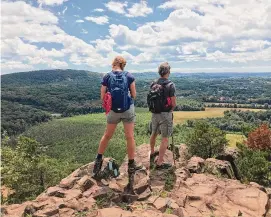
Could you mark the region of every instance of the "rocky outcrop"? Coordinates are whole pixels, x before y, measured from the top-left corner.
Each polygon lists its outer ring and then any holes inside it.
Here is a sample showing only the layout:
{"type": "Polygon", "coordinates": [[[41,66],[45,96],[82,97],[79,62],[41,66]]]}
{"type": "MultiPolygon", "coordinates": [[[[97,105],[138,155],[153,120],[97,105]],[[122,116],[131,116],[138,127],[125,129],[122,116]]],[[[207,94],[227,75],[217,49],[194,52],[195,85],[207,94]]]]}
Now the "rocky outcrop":
{"type": "Polygon", "coordinates": [[[191,173],[207,173],[215,175],[226,178],[235,179],[235,175],[230,162],[216,159],[212,158],[209,158],[205,160],[199,157],[195,156],[193,156],[188,162],[187,166],[186,167],[190,172],[191,173]]]}
{"type": "Polygon", "coordinates": [[[234,174],[235,178],[239,180],[241,179],[241,177],[235,162],[239,155],[238,150],[237,148],[231,147],[225,147],[224,151],[219,155],[216,158],[216,159],[226,161],[230,163],[234,174]]]}
{"type": "Polygon", "coordinates": [[[204,163],[204,159],[195,156],[191,158],[188,162],[187,166],[188,170],[192,173],[201,173],[203,171],[204,163]]]}
{"type": "MultiPolygon", "coordinates": [[[[234,174],[231,170],[231,165],[228,161],[213,159],[211,158],[206,160],[196,157],[189,159],[180,159],[188,156],[185,146],[183,144],[180,149],[180,158],[176,160],[175,168],[166,171],[142,169],[135,174],[132,185],[128,185],[127,168],[127,164],[123,163],[120,170],[121,174],[116,178],[110,178],[106,180],[97,181],[91,178],[91,172],[94,164],[92,163],[83,166],[75,171],[69,176],[65,178],[56,186],[49,188],[34,200],[26,202],[22,204],[15,204],[7,206],[2,206],[1,211],[4,217],[24,217],[28,216],[37,217],[43,217],[47,216],[58,217],[71,217],[79,216],[92,217],[96,216],[101,217],[135,217],[139,216],[144,217],[188,217],[192,216],[203,217],[211,216],[228,217],[236,216],[251,217],[271,217],[271,200],[269,190],[264,188],[256,183],[242,184],[234,178],[234,174]]],[[[142,162],[147,169],[149,167],[148,156],[149,146],[146,144],[137,148],[137,153],[136,162],[142,162]]],[[[167,162],[174,163],[172,154],[168,149],[165,158],[167,162]]],[[[105,159],[104,164],[105,166],[109,159],[105,159]]]]}
{"type": "Polygon", "coordinates": [[[226,161],[218,160],[213,158],[209,158],[205,160],[204,171],[210,174],[217,175],[222,177],[231,179],[235,179],[235,176],[231,165],[230,162],[226,161]]]}
{"type": "Polygon", "coordinates": [[[267,194],[255,187],[241,184],[239,181],[228,179],[219,179],[213,175],[205,174],[198,174],[194,173],[191,177],[187,177],[186,180],[179,180],[179,184],[175,186],[175,187],[170,195],[182,209],[184,216],[197,216],[201,217],[208,216],[212,213],[215,216],[250,216],[248,217],[264,216],[268,202],[267,194]]]}

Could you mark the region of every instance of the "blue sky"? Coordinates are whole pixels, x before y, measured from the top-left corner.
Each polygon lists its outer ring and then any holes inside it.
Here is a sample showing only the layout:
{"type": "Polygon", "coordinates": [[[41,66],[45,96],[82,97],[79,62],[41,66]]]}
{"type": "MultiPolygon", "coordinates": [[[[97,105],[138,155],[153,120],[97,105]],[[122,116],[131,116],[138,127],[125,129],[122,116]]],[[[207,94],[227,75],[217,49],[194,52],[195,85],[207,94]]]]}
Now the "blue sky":
{"type": "Polygon", "coordinates": [[[44,69],[65,68],[82,69],[100,72],[110,71],[110,65],[115,55],[123,55],[127,60],[126,70],[133,72],[143,72],[156,71],[160,62],[168,61],[172,67],[173,72],[271,72],[271,0],[171,0],[131,1],[57,0],[8,1],[4,0],[2,6],[1,60],[1,74],[24,71],[44,69]]]}

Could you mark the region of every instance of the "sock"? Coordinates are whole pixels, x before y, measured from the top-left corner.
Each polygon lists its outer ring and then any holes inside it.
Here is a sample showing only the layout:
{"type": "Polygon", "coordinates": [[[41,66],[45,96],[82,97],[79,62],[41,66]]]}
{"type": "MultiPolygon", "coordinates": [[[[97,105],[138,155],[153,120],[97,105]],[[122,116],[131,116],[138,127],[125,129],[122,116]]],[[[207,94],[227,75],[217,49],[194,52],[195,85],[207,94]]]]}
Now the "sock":
{"type": "Polygon", "coordinates": [[[98,159],[102,159],[103,154],[102,156],[102,154],[97,154],[96,158],[98,159]]]}
{"type": "Polygon", "coordinates": [[[128,164],[130,165],[134,163],[134,159],[129,159],[128,164]]]}

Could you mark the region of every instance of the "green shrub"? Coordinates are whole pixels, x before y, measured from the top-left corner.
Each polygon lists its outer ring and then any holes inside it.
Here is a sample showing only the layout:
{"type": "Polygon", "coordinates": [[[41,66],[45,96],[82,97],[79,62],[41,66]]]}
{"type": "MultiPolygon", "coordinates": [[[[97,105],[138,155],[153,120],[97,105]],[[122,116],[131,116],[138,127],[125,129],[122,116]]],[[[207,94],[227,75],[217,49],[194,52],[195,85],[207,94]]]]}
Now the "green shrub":
{"type": "Polygon", "coordinates": [[[43,154],[43,148],[39,143],[32,139],[25,137],[19,137],[17,145],[15,149],[9,147],[4,144],[1,150],[2,152],[2,161],[1,176],[2,174],[1,184],[13,190],[15,192],[9,196],[7,202],[12,203],[20,203],[25,200],[29,200],[34,198],[43,191],[47,188],[56,184],[64,177],[71,173],[78,165],[72,163],[67,161],[60,161],[56,159],[51,158],[43,154]]]}
{"type": "Polygon", "coordinates": [[[223,151],[224,147],[227,143],[226,136],[225,138],[225,133],[219,129],[211,125],[204,121],[199,121],[195,123],[195,126],[191,134],[189,135],[187,144],[189,149],[189,152],[193,155],[195,155],[201,157],[205,159],[207,158],[214,157],[219,154],[223,151]]]}
{"type": "Polygon", "coordinates": [[[237,166],[238,168],[243,181],[246,182],[256,182],[262,185],[266,186],[271,185],[271,170],[270,172],[271,162],[267,161],[268,156],[268,153],[263,151],[250,149],[246,146],[241,144],[237,145],[240,150],[240,155],[238,159],[237,160],[237,166]]]}

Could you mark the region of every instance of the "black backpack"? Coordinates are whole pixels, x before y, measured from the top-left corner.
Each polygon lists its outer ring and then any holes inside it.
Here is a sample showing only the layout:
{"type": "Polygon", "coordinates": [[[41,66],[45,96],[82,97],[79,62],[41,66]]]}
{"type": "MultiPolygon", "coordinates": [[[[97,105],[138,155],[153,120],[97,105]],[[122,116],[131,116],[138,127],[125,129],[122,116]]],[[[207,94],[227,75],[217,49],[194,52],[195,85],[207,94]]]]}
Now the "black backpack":
{"type": "Polygon", "coordinates": [[[147,102],[149,110],[150,111],[153,113],[169,112],[171,110],[171,106],[167,106],[167,93],[172,82],[168,80],[168,82],[163,82],[165,83],[159,84],[156,80],[151,86],[151,88],[147,96],[147,102]]]}

